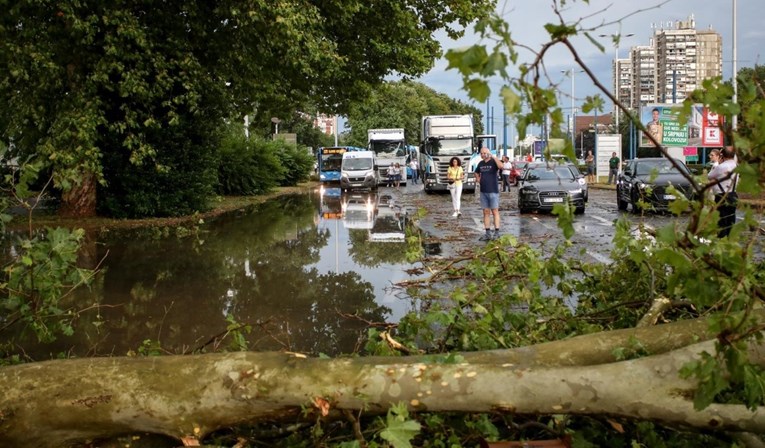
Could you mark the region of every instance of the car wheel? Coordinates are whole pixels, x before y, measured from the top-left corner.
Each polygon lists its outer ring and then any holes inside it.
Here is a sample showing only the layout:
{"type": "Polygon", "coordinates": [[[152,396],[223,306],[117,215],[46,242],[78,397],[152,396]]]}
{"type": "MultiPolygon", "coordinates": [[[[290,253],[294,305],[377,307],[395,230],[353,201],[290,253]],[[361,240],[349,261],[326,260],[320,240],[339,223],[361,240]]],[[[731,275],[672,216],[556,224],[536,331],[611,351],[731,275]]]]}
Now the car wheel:
{"type": "Polygon", "coordinates": [[[637,194],[633,192],[631,196],[631,209],[632,213],[637,214],[641,213],[641,208],[638,203],[639,199],[637,194]]]}
{"type": "Polygon", "coordinates": [[[584,214],[585,212],[585,207],[583,206],[581,207],[577,207],[575,210],[575,214],[584,214]]]}
{"type": "Polygon", "coordinates": [[[628,205],[622,198],[622,194],[621,190],[617,186],[616,192],[617,206],[619,211],[626,211],[628,205]]]}

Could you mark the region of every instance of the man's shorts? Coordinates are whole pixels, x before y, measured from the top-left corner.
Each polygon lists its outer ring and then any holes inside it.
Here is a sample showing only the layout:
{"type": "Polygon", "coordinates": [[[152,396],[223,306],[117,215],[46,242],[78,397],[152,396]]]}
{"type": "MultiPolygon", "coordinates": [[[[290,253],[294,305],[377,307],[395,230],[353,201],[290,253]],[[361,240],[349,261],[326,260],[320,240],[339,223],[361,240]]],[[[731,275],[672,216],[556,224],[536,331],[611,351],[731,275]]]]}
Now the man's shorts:
{"type": "Polygon", "coordinates": [[[482,209],[499,209],[499,193],[490,193],[480,192],[480,203],[482,209]]]}

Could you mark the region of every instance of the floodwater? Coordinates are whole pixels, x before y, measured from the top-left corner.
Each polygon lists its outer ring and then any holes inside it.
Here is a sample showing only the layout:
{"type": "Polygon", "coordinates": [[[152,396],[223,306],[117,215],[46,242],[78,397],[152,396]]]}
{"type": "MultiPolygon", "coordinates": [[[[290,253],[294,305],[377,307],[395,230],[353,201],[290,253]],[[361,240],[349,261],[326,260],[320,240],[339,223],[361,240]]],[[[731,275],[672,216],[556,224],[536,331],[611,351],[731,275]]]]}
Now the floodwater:
{"type": "Polygon", "coordinates": [[[63,353],[79,356],[138,353],[188,353],[224,348],[243,348],[242,344],[252,350],[286,350],[314,354],[323,353],[332,355],[354,351],[370,323],[395,322],[410,309],[410,301],[402,290],[391,285],[410,276],[405,271],[414,266],[406,261],[404,236],[407,214],[391,195],[382,193],[341,194],[339,189],[318,189],[308,194],[284,196],[262,204],[250,212],[222,217],[193,229],[173,229],[111,234],[91,246],[91,259],[102,260],[103,271],[89,290],[80,290],[72,297],[72,308],[87,309],[76,321],[75,334],[46,345],[24,342],[24,350],[37,361],[63,353]]]}

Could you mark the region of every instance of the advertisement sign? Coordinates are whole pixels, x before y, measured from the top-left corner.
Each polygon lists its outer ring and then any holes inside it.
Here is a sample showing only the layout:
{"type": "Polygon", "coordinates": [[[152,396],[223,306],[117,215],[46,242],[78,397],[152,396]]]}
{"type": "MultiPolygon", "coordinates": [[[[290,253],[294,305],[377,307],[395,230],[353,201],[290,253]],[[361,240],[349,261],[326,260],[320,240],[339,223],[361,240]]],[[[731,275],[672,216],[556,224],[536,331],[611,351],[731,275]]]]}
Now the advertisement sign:
{"type": "MultiPolygon", "coordinates": [[[[688,146],[688,125],[679,121],[679,110],[673,109],[672,105],[652,104],[642,108],[641,119],[648,131],[658,142],[661,146],[688,146]]],[[[648,139],[645,135],[641,135],[641,146],[654,146],[653,142],[648,139]]]]}
{"type": "Polygon", "coordinates": [[[723,122],[723,117],[711,111],[707,108],[703,106],[702,111],[702,146],[716,146],[723,147],[723,136],[720,128],[723,122]]]}
{"type": "MultiPolygon", "coordinates": [[[[722,133],[720,129],[722,118],[701,105],[692,105],[691,114],[687,123],[680,121],[679,114],[680,109],[677,105],[667,104],[649,104],[641,109],[641,119],[650,134],[664,147],[721,147],[723,143],[722,133]]],[[[655,146],[646,136],[641,134],[641,147],[655,146]]]]}
{"type": "Polygon", "coordinates": [[[596,175],[601,176],[607,176],[609,172],[609,161],[615,152],[617,157],[621,158],[621,134],[597,134],[596,175]]]}
{"type": "Polygon", "coordinates": [[[540,141],[535,141],[533,145],[534,151],[534,155],[541,156],[543,153],[546,147],[546,141],[540,141]]]}

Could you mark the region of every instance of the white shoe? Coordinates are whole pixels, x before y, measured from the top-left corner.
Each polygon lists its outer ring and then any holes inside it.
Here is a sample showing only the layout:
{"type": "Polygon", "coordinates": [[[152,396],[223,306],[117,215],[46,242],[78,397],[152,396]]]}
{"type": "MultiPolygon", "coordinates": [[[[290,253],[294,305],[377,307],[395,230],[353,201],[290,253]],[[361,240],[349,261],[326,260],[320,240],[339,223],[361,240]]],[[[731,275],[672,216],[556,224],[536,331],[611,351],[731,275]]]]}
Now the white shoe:
{"type": "Polygon", "coordinates": [[[456,210],[452,215],[452,217],[457,217],[459,214],[456,210]]]}

